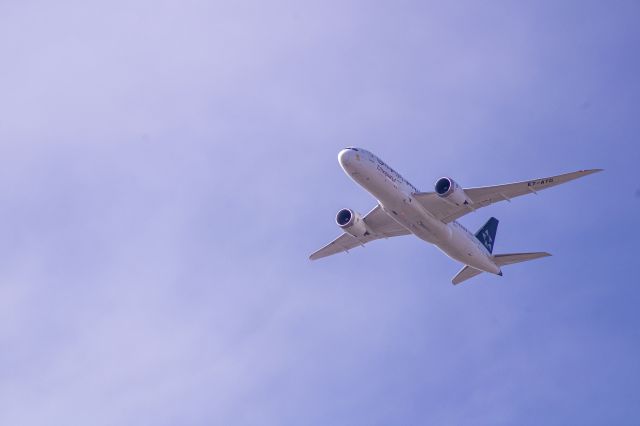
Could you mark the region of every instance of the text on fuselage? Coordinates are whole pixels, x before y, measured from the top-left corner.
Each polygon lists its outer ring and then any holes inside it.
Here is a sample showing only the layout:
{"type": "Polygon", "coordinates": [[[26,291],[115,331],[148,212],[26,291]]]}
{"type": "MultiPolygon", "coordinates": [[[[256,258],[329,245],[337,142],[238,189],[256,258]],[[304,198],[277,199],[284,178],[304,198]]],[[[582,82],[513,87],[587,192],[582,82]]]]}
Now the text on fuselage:
{"type": "Polygon", "coordinates": [[[400,182],[402,184],[406,184],[411,188],[413,192],[419,192],[416,188],[407,181],[398,173],[389,166],[385,164],[381,159],[377,159],[378,163],[377,168],[383,175],[393,182],[396,183],[400,182]]]}

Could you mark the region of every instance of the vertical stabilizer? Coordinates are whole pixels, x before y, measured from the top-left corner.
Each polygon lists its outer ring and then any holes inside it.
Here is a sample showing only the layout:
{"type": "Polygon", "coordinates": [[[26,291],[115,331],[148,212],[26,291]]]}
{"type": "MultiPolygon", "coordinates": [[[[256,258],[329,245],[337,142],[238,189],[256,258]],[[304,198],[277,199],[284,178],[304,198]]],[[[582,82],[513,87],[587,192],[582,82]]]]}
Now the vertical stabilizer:
{"type": "Polygon", "coordinates": [[[490,253],[492,253],[498,226],[499,221],[495,217],[491,217],[485,224],[484,226],[477,231],[475,235],[478,240],[485,246],[490,253]]]}

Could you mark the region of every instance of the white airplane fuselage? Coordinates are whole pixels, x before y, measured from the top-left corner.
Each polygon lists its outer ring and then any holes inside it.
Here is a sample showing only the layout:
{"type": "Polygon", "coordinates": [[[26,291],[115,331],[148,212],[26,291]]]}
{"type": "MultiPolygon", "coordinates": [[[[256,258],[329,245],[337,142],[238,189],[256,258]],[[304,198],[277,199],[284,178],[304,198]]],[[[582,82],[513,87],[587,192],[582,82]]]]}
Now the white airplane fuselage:
{"type": "Polygon", "coordinates": [[[493,260],[493,256],[477,238],[463,226],[455,221],[445,223],[435,217],[417,201],[413,198],[413,194],[420,191],[375,155],[365,150],[358,148],[348,148],[341,151],[338,155],[339,163],[347,175],[377,199],[382,209],[395,221],[417,237],[436,246],[449,257],[479,270],[495,274],[501,274],[500,268],[493,260]]]}

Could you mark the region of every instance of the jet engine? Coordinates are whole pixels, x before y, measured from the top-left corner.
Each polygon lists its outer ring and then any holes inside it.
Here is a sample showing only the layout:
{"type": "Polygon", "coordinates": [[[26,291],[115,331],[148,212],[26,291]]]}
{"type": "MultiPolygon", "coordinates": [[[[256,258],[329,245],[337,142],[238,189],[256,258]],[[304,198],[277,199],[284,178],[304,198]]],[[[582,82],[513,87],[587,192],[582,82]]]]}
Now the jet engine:
{"type": "Polygon", "coordinates": [[[336,217],[336,221],[339,227],[349,234],[357,238],[369,235],[369,232],[365,223],[361,215],[358,213],[350,209],[342,209],[337,213],[336,217]]]}
{"type": "Polygon", "coordinates": [[[435,182],[435,192],[446,201],[457,206],[468,205],[472,204],[472,200],[468,197],[462,188],[452,179],[448,177],[442,177],[435,182]]]}

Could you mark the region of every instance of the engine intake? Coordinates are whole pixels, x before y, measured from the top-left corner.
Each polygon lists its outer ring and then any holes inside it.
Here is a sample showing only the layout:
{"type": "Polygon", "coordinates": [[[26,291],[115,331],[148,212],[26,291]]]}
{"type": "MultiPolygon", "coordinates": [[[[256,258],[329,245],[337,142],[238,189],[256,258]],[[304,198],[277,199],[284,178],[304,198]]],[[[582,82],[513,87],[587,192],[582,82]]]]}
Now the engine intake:
{"type": "Polygon", "coordinates": [[[341,229],[353,236],[357,238],[369,235],[368,229],[361,215],[358,213],[350,209],[342,209],[337,213],[336,218],[336,222],[341,229]]]}
{"type": "Polygon", "coordinates": [[[454,185],[452,180],[446,177],[443,177],[438,180],[435,185],[435,191],[441,196],[446,196],[450,194],[452,190],[454,185]]]}
{"type": "Polygon", "coordinates": [[[473,204],[472,200],[468,197],[462,188],[452,179],[448,177],[442,177],[435,182],[435,192],[443,199],[451,204],[458,206],[473,204]]]}

